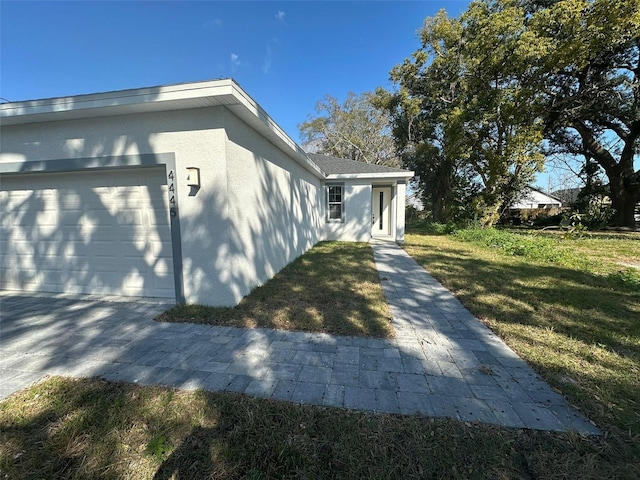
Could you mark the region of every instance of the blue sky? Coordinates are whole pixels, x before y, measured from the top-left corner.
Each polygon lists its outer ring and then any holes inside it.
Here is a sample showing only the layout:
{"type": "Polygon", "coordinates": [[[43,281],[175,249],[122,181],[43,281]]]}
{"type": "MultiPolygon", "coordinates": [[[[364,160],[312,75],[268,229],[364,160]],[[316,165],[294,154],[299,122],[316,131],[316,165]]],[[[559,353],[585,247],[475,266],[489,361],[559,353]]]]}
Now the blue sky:
{"type": "MultiPolygon", "coordinates": [[[[0,97],[15,101],[232,77],[255,99],[294,140],[299,141],[298,125],[314,114],[316,102],[328,94],[343,100],[350,91],[360,94],[380,86],[390,88],[389,71],[419,48],[418,32],[426,18],[444,7],[450,16],[457,16],[467,9],[469,0],[385,1],[182,1],[62,1],[44,2],[0,0],[0,97]]],[[[548,184],[548,174],[540,174],[537,183],[544,189],[548,184]]]]}
{"type": "Polygon", "coordinates": [[[355,1],[311,2],[307,1],[217,2],[206,1],[174,2],[131,1],[25,2],[3,0],[0,4],[0,97],[15,101],[232,77],[257,101],[292,138],[299,141],[297,125],[314,112],[316,102],[328,94],[343,99],[349,91],[360,93],[380,86],[389,87],[389,71],[419,47],[417,32],[425,18],[444,8],[454,17],[465,10],[469,1],[355,1]]]}

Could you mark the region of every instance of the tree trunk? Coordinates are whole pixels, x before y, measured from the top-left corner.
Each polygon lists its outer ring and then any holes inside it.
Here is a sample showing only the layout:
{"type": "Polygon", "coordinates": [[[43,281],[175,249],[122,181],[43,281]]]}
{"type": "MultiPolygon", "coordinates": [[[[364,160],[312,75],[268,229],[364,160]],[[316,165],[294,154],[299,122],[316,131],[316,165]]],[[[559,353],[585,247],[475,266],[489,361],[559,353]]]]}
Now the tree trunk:
{"type": "Polygon", "coordinates": [[[618,162],[611,154],[598,140],[591,129],[582,121],[575,121],[570,126],[576,130],[582,139],[584,147],[588,150],[591,156],[604,169],[609,182],[610,196],[614,210],[614,226],[625,227],[635,229],[635,220],[634,216],[635,206],[640,200],[640,183],[635,179],[636,175],[633,169],[633,148],[638,132],[634,131],[635,135],[628,135],[623,139],[625,146],[618,162]]]}
{"type": "MultiPolygon", "coordinates": [[[[445,209],[446,205],[445,199],[448,197],[451,189],[451,183],[450,172],[447,171],[438,178],[438,186],[432,194],[431,199],[433,221],[437,223],[444,223],[448,220],[445,209]]],[[[445,164],[445,169],[450,169],[449,163],[445,164]]]]}
{"type": "Polygon", "coordinates": [[[636,189],[629,191],[622,182],[614,182],[610,181],[610,196],[612,203],[612,207],[615,211],[613,221],[615,226],[635,229],[635,207],[640,199],[640,191],[636,189]]]}
{"type": "Polygon", "coordinates": [[[434,223],[444,223],[444,203],[442,197],[439,193],[435,193],[437,194],[432,195],[432,215],[434,223]]]}

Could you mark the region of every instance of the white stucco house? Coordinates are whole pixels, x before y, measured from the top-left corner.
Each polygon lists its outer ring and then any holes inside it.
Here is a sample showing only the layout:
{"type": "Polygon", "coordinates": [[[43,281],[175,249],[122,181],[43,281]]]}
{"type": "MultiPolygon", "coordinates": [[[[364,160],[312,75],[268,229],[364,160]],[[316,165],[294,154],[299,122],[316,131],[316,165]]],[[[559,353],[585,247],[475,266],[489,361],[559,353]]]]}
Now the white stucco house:
{"type": "Polygon", "coordinates": [[[377,237],[401,243],[404,237],[405,184],[414,172],[305,153],[236,82],[229,79],[0,104],[0,289],[16,291],[163,297],[186,303],[231,306],[321,240],[367,241],[377,237]]]}

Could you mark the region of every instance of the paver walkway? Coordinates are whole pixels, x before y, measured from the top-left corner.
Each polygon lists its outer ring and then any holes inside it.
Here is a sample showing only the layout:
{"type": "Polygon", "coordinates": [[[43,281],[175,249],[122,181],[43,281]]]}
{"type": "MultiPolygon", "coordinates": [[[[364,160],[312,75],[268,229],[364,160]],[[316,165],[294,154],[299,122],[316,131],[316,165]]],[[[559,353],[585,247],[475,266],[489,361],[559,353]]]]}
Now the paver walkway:
{"type": "Polygon", "coordinates": [[[373,248],[384,290],[393,313],[397,338],[386,340],[279,331],[153,322],[152,318],[169,305],[138,300],[131,302],[4,294],[0,298],[0,399],[50,374],[82,377],[98,375],[108,379],[169,386],[185,389],[202,388],[213,391],[230,391],[288,401],[391,413],[423,415],[484,422],[506,426],[550,430],[574,430],[595,435],[599,431],[572,408],[502,342],[396,244],[373,243],[373,248]]]}

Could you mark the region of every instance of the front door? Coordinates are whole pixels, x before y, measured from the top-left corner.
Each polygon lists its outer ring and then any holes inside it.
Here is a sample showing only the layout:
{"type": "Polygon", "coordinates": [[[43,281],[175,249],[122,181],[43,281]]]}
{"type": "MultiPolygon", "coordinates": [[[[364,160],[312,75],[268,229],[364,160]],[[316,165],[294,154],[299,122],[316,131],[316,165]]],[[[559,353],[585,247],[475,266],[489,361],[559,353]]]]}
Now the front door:
{"type": "Polygon", "coordinates": [[[391,235],[391,187],[372,187],[372,237],[389,236],[391,235]]]}

